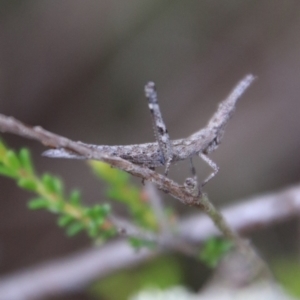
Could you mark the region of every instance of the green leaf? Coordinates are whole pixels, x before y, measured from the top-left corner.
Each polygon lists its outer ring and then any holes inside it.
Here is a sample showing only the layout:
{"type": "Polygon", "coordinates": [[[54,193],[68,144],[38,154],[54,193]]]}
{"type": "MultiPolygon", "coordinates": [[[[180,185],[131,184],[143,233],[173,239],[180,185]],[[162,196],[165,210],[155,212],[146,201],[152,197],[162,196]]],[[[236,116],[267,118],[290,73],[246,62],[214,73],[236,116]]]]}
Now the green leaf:
{"type": "Polygon", "coordinates": [[[14,151],[10,150],[8,150],[6,154],[6,162],[9,167],[14,170],[20,169],[21,165],[19,160],[17,156],[14,151]]]}
{"type": "Polygon", "coordinates": [[[42,181],[45,187],[49,190],[53,191],[53,183],[52,176],[46,173],[46,175],[45,173],[42,177],[42,181]]]}
{"type": "Polygon", "coordinates": [[[95,205],[94,207],[88,208],[84,208],[84,216],[87,216],[93,219],[93,221],[102,223],[104,218],[108,215],[110,211],[110,206],[107,204],[103,204],[105,205],[95,205]]]}
{"type": "Polygon", "coordinates": [[[36,191],[37,189],[37,183],[34,179],[24,178],[20,178],[17,183],[19,187],[20,187],[27,190],[32,191],[36,191]]]}
{"type": "Polygon", "coordinates": [[[61,180],[56,177],[53,176],[46,173],[46,174],[43,175],[42,180],[43,183],[46,189],[50,192],[56,193],[62,195],[63,193],[63,184],[61,180]]]}
{"type": "Polygon", "coordinates": [[[24,148],[23,148],[20,150],[19,157],[22,167],[30,174],[33,174],[34,172],[33,164],[32,162],[30,153],[28,149],[24,148]]]}
{"type": "Polygon", "coordinates": [[[4,157],[2,156],[6,153],[7,149],[3,141],[0,139],[0,157],[4,157]]]}
{"type": "Polygon", "coordinates": [[[62,215],[64,216],[60,216],[58,220],[58,225],[61,227],[65,227],[74,221],[74,217],[73,217],[69,215],[62,215]]]}
{"type": "Polygon", "coordinates": [[[14,170],[12,170],[4,166],[0,165],[0,175],[7,176],[7,177],[16,178],[17,176],[17,172],[14,170]]]}
{"type": "Polygon", "coordinates": [[[96,238],[98,236],[99,232],[99,231],[98,227],[92,226],[94,227],[89,227],[88,229],[88,233],[89,237],[94,238],[96,238]]]}
{"type": "Polygon", "coordinates": [[[203,246],[200,252],[199,257],[206,265],[212,268],[216,267],[219,262],[224,255],[233,247],[233,245],[230,241],[220,238],[211,238],[206,241],[203,246]]]}
{"type": "Polygon", "coordinates": [[[92,208],[95,216],[99,218],[99,217],[102,218],[107,216],[111,211],[111,206],[108,204],[104,204],[102,205],[96,205],[92,208]]]}
{"type": "Polygon", "coordinates": [[[64,211],[64,207],[65,205],[64,200],[60,199],[58,199],[54,202],[51,202],[48,207],[49,211],[53,212],[54,213],[63,213],[64,211]]]}
{"type": "Polygon", "coordinates": [[[124,184],[129,183],[130,176],[126,172],[113,168],[108,164],[100,161],[89,161],[88,163],[92,168],[95,174],[103,180],[111,184],[124,184]]]}
{"type": "Polygon", "coordinates": [[[72,223],[72,224],[68,226],[67,231],[66,231],[68,236],[73,236],[77,234],[84,229],[84,225],[82,223],[78,222],[76,222],[72,223]]]}
{"type": "Polygon", "coordinates": [[[106,216],[111,212],[111,205],[107,203],[106,203],[102,205],[101,204],[101,209],[102,213],[106,216]]]}
{"type": "Polygon", "coordinates": [[[64,191],[64,187],[63,183],[61,179],[56,177],[53,177],[53,183],[55,192],[61,195],[63,195],[64,191]]]}
{"type": "Polygon", "coordinates": [[[70,196],[69,200],[71,204],[78,206],[80,204],[81,200],[81,195],[80,191],[76,190],[73,190],[70,195],[70,196]]]}
{"type": "Polygon", "coordinates": [[[27,205],[28,205],[28,208],[34,210],[40,209],[47,208],[49,207],[49,203],[47,199],[41,198],[35,198],[31,200],[30,200],[27,205]]]}

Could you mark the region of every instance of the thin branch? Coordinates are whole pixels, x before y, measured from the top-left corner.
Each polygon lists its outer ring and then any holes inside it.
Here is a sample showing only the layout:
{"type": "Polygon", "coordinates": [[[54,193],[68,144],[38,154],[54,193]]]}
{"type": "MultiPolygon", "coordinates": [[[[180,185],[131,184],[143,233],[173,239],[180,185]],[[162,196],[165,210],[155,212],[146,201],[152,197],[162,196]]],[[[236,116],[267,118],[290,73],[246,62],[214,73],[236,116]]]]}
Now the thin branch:
{"type": "Polygon", "coordinates": [[[19,135],[23,137],[37,140],[48,147],[68,149],[85,157],[92,157],[95,159],[103,161],[117,168],[148,181],[155,183],[159,189],[170,194],[170,195],[183,203],[183,204],[195,206],[205,211],[204,205],[199,201],[199,197],[195,197],[187,191],[185,187],[178,184],[172,180],[162,175],[147,168],[132,163],[119,157],[100,154],[99,152],[80,143],[71,140],[67,138],[50,132],[39,126],[31,127],[26,125],[12,117],[8,117],[4,115],[0,114],[0,132],[7,132],[19,135]]]}
{"type": "MultiPolygon", "coordinates": [[[[0,131],[13,133],[24,137],[37,140],[47,146],[57,148],[65,148],[84,156],[88,158],[91,157],[108,163],[112,166],[127,172],[142,179],[156,184],[159,189],[169,194],[184,204],[196,207],[209,214],[214,220],[216,225],[226,238],[233,240],[236,238],[236,234],[232,231],[223,218],[216,210],[212,204],[208,201],[207,197],[203,197],[196,195],[183,185],[180,185],[172,180],[146,167],[143,167],[132,163],[119,157],[104,155],[93,149],[88,147],[83,144],[76,142],[64,137],[50,132],[43,129],[39,126],[31,127],[13,118],[0,114],[0,131]]],[[[239,244],[238,240],[233,243],[239,244]]]]}
{"type": "MultiPolygon", "coordinates": [[[[155,252],[144,249],[138,252],[131,248],[125,240],[119,240],[121,241],[111,242],[100,248],[93,248],[71,256],[50,262],[0,278],[0,299],[15,300],[24,300],[28,299],[32,300],[44,297],[69,293],[71,291],[84,289],[91,281],[98,279],[103,278],[119,270],[137,265],[155,256],[162,252],[155,252]]],[[[242,199],[237,202],[240,203],[226,208],[221,211],[227,221],[232,228],[238,232],[243,233],[249,233],[259,229],[271,226],[275,223],[282,222],[293,217],[298,217],[300,212],[300,185],[277,192],[261,195],[247,199],[242,199]]],[[[181,222],[178,229],[179,235],[188,242],[196,243],[200,243],[208,238],[219,234],[213,223],[207,216],[199,214],[188,218],[181,222]]]]}
{"type": "MultiPolygon", "coordinates": [[[[222,214],[227,221],[230,227],[241,234],[245,234],[271,226],[275,223],[282,222],[292,217],[299,216],[300,210],[300,185],[296,185],[276,192],[263,194],[245,199],[238,200],[236,204],[221,210],[222,214]]],[[[201,242],[203,239],[220,234],[216,227],[213,226],[212,220],[205,216],[199,217],[199,215],[195,215],[187,218],[179,225],[179,234],[187,239],[187,241],[194,243],[201,242]]]]}

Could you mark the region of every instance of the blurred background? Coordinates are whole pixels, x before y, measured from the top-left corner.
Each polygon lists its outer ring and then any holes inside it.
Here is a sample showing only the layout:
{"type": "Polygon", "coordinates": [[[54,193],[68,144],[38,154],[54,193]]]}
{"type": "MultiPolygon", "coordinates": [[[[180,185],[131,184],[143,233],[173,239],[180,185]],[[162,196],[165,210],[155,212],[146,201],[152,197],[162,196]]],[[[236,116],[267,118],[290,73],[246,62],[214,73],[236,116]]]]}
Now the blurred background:
{"type": "MultiPolygon", "coordinates": [[[[49,130],[76,140],[97,144],[128,144],[154,141],[151,119],[143,91],[144,84],[151,79],[156,82],[163,115],[172,139],[186,137],[206,124],[219,103],[245,74],[252,73],[259,77],[238,104],[237,111],[227,128],[221,147],[211,156],[220,167],[219,175],[207,185],[206,190],[213,202],[220,207],[251,195],[277,190],[298,183],[300,162],[299,148],[300,108],[300,2],[295,0],[272,0],[184,1],[132,0],[128,1],[106,0],[91,1],[67,0],[62,1],[30,0],[24,1],[0,0],[0,112],[17,118],[28,124],[39,125],[49,130]]],[[[70,239],[56,225],[56,217],[44,211],[33,212],[26,209],[26,201],[31,195],[16,188],[13,181],[0,176],[0,276],[52,259],[65,256],[91,245],[91,241],[83,235],[70,239]]],[[[67,188],[80,187],[86,204],[104,201],[101,186],[83,162],[45,159],[39,155],[45,148],[37,143],[14,136],[0,134],[8,145],[17,149],[23,146],[30,148],[39,172],[49,171],[65,179],[67,188]]],[[[295,220],[261,232],[256,232],[252,237],[258,247],[266,257],[293,256],[299,249],[299,235],[295,220]]],[[[184,161],[171,169],[170,176],[181,183],[189,173],[189,165],[184,161]]],[[[199,159],[194,159],[199,177],[204,178],[211,170],[199,159]]],[[[71,299],[93,299],[88,295],[73,295],[71,299]]],[[[176,204],[184,215],[194,212],[176,204]]],[[[175,202],[164,195],[167,204],[175,202]]],[[[185,269],[190,270],[186,261],[185,269]]]]}

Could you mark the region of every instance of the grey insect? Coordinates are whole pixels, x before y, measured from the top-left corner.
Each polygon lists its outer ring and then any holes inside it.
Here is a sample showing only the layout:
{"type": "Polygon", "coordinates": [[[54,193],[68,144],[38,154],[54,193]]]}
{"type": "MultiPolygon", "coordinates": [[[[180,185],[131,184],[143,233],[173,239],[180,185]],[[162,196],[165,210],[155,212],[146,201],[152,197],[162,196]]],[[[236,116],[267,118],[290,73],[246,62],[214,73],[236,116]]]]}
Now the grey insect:
{"type": "MultiPolygon", "coordinates": [[[[219,169],[217,165],[208,157],[208,154],[217,149],[224,134],[225,127],[232,116],[237,102],[245,91],[255,79],[254,75],[249,74],[242,79],[235,87],[226,99],[220,103],[217,110],[209,121],[207,126],[184,139],[172,140],[170,138],[159,107],[155,85],[153,82],[148,82],[145,87],[145,93],[153,120],[156,142],[151,143],[128,145],[118,145],[114,146],[106,145],[97,145],[81,143],[97,152],[105,155],[121,157],[135,164],[151,168],[165,166],[165,175],[167,175],[169,170],[170,165],[182,160],[189,159],[196,155],[200,156],[205,162],[209,164],[213,171],[203,182],[201,186],[205,184],[216,175],[219,169]]],[[[82,159],[88,159],[85,157],[77,154],[66,149],[51,149],[44,152],[44,156],[55,158],[82,159]]],[[[93,160],[93,157],[88,158],[93,160]]]]}

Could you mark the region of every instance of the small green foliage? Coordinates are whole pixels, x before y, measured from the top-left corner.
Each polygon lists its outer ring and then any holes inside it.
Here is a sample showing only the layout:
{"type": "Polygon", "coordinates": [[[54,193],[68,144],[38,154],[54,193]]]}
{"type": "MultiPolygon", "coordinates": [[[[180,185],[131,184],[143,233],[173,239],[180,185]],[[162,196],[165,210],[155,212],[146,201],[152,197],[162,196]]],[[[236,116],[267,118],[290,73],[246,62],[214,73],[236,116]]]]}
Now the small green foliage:
{"type": "Polygon", "coordinates": [[[70,215],[63,215],[59,217],[58,220],[57,224],[61,227],[65,227],[67,226],[74,221],[74,217],[70,215]]]}
{"type": "Polygon", "coordinates": [[[220,238],[215,238],[215,237],[207,240],[204,244],[200,252],[199,256],[200,260],[204,262],[205,264],[211,268],[215,268],[221,259],[233,246],[231,242],[227,240],[220,238]]]}
{"type": "Polygon", "coordinates": [[[69,236],[73,236],[77,234],[83,230],[84,230],[84,224],[80,223],[82,222],[76,221],[67,226],[66,231],[67,235],[69,236]]]}
{"type": "Polygon", "coordinates": [[[118,185],[122,186],[127,184],[130,183],[130,175],[117,169],[111,167],[109,164],[98,161],[89,161],[89,163],[95,173],[104,181],[113,185],[118,185]]]}
{"type": "Polygon", "coordinates": [[[38,186],[36,182],[33,178],[20,178],[17,182],[18,186],[24,189],[31,191],[36,191],[38,186]]]}
{"type": "Polygon", "coordinates": [[[299,283],[300,273],[300,266],[299,257],[295,256],[297,257],[281,258],[276,260],[272,262],[272,271],[273,271],[276,278],[281,285],[285,288],[287,292],[298,299],[300,298],[300,287],[299,283]]]}
{"type": "Polygon", "coordinates": [[[145,247],[152,250],[156,248],[156,243],[152,241],[146,240],[141,239],[133,237],[130,237],[129,240],[130,245],[135,249],[138,250],[145,247]]]}
{"type": "Polygon", "coordinates": [[[16,169],[14,170],[20,169],[21,165],[21,164],[17,156],[12,150],[8,150],[6,153],[6,157],[5,158],[7,166],[11,169],[16,169]]]}
{"type": "Polygon", "coordinates": [[[36,197],[32,199],[28,202],[28,207],[33,210],[44,209],[54,213],[58,214],[58,225],[65,228],[68,235],[72,236],[84,230],[86,231],[88,235],[94,238],[105,240],[115,235],[117,231],[107,218],[111,212],[109,204],[97,205],[93,207],[86,207],[82,205],[81,196],[80,192],[77,190],[72,191],[69,196],[65,195],[63,182],[59,178],[49,174],[45,174],[40,177],[36,175],[33,166],[29,151],[26,149],[21,149],[19,153],[7,148],[4,143],[0,139],[0,175],[6,176],[15,180],[18,186],[36,194],[36,197]]]}
{"type": "Polygon", "coordinates": [[[42,181],[44,186],[48,192],[57,194],[62,195],[63,195],[63,184],[61,180],[59,179],[58,178],[46,173],[42,177],[42,181]]]}
{"type": "Polygon", "coordinates": [[[15,171],[5,167],[1,165],[0,166],[0,175],[7,177],[13,178],[13,180],[16,176],[16,172],[15,171]]]}
{"type": "Polygon", "coordinates": [[[28,149],[24,148],[23,147],[20,151],[19,156],[22,167],[30,174],[32,174],[34,173],[33,164],[32,162],[30,153],[28,149]]]}
{"type": "Polygon", "coordinates": [[[140,189],[139,189],[130,182],[130,176],[126,173],[117,169],[113,168],[109,165],[100,161],[90,161],[89,164],[96,175],[107,184],[107,188],[106,193],[107,197],[114,200],[125,204],[129,210],[134,220],[138,225],[150,230],[157,230],[157,222],[156,218],[148,201],[147,196],[142,194],[140,189]]]}
{"type": "MultiPolygon", "coordinates": [[[[35,197],[28,202],[28,207],[33,210],[45,209],[58,215],[58,225],[66,230],[67,235],[72,236],[84,231],[94,240],[102,242],[116,235],[118,231],[110,220],[111,208],[109,204],[95,205],[92,207],[83,206],[81,194],[78,190],[73,190],[68,196],[65,191],[63,181],[59,178],[47,173],[39,177],[36,173],[31,159],[30,152],[26,149],[21,149],[18,153],[8,148],[0,140],[0,175],[14,179],[19,187],[35,194],[35,197]]],[[[125,204],[133,218],[134,222],[147,230],[154,231],[158,230],[158,226],[156,218],[151,206],[148,200],[148,196],[130,182],[130,177],[127,173],[114,169],[107,164],[97,161],[89,162],[89,163],[96,175],[102,179],[107,184],[106,195],[111,199],[125,204]]],[[[137,249],[144,247],[153,249],[155,244],[144,239],[131,238],[130,242],[133,247],[137,249]]]]}
{"type": "Polygon", "coordinates": [[[49,205],[48,200],[44,198],[33,198],[35,199],[31,199],[28,203],[28,208],[32,209],[33,210],[43,209],[47,209],[49,205]]]}
{"type": "MultiPolygon", "coordinates": [[[[124,270],[96,282],[91,286],[90,291],[95,298],[96,299],[100,298],[109,299],[115,299],[122,300],[129,299],[131,295],[142,289],[149,287],[155,287],[165,289],[184,282],[183,273],[178,259],[169,254],[167,256],[163,256],[145,263],[141,266],[124,270]]],[[[180,296],[178,299],[181,300],[180,296]]]]}
{"type": "Polygon", "coordinates": [[[72,205],[77,206],[79,206],[81,203],[81,196],[80,191],[76,190],[73,190],[70,194],[69,201],[72,205]]]}

